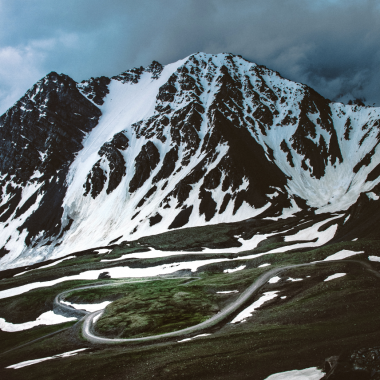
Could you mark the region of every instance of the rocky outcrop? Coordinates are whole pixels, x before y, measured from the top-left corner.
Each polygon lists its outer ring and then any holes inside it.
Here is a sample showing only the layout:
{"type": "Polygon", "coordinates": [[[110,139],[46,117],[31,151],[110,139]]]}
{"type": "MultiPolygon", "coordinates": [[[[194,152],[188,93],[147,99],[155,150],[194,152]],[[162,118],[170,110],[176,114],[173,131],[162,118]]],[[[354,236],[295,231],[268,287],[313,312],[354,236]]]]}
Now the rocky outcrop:
{"type": "Polygon", "coordinates": [[[58,235],[61,229],[62,205],[67,186],[66,177],[70,166],[79,150],[83,148],[82,141],[86,135],[95,127],[101,114],[99,108],[81,94],[75,81],[65,75],[52,72],[38,82],[16,104],[0,117],[1,138],[0,149],[0,171],[2,175],[0,181],[1,196],[4,204],[0,208],[0,219],[4,224],[18,218],[22,221],[17,228],[19,232],[28,231],[24,242],[28,245],[32,245],[36,237],[42,234],[44,242],[49,244],[50,238],[58,235]],[[29,197],[22,191],[26,188],[36,189],[29,197]],[[30,209],[37,204],[38,208],[30,215],[30,209]]]}
{"type": "Polygon", "coordinates": [[[99,105],[103,105],[104,101],[104,97],[109,93],[108,85],[110,84],[110,78],[103,76],[95,78],[91,77],[89,80],[85,80],[81,82],[81,83],[77,85],[78,89],[90,100],[99,105]]]}
{"type": "Polygon", "coordinates": [[[378,380],[380,379],[380,347],[373,347],[371,348],[364,348],[351,350],[339,356],[335,356],[325,359],[324,370],[326,374],[321,380],[378,380]]]}
{"type": "Polygon", "coordinates": [[[129,184],[129,190],[132,194],[134,192],[142,186],[150,176],[151,172],[157,165],[159,161],[159,154],[158,150],[154,144],[149,140],[142,148],[140,153],[137,156],[135,162],[135,173],[132,179],[129,184]]]}
{"type": "Polygon", "coordinates": [[[98,155],[103,158],[94,165],[91,171],[87,176],[86,182],[84,186],[85,190],[84,195],[87,195],[91,190],[91,197],[96,198],[103,189],[107,179],[107,172],[108,174],[108,185],[106,191],[108,195],[119,185],[124,175],[126,174],[125,161],[121,152],[127,149],[129,140],[121,131],[113,137],[111,141],[104,143],[98,153],[98,155]],[[102,168],[107,165],[106,171],[102,168]]]}

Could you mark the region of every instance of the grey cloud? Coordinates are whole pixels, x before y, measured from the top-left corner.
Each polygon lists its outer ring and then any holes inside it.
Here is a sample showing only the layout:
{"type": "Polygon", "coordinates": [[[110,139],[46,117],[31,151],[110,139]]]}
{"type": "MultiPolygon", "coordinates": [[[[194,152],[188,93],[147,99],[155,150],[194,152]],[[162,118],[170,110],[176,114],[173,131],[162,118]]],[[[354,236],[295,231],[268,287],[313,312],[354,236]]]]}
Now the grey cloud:
{"type": "Polygon", "coordinates": [[[78,80],[100,75],[113,75],[131,67],[149,64],[154,59],[166,64],[177,60],[198,51],[213,53],[222,52],[231,52],[278,71],[285,77],[308,84],[326,97],[334,100],[345,101],[355,97],[366,98],[368,104],[380,104],[380,96],[377,89],[380,83],[379,65],[380,57],[380,11],[377,0],[212,0],[141,0],[137,2],[129,0],[89,0],[57,2],[52,0],[0,0],[0,22],[2,32],[0,36],[0,114],[5,106],[4,93],[8,94],[8,104],[12,97],[21,96],[29,86],[49,71],[63,72],[78,80]],[[25,57],[25,67],[2,68],[1,57],[4,50],[11,47],[25,57]],[[17,87],[8,79],[16,77],[17,87]],[[23,71],[24,75],[18,75],[16,70],[23,71]]]}

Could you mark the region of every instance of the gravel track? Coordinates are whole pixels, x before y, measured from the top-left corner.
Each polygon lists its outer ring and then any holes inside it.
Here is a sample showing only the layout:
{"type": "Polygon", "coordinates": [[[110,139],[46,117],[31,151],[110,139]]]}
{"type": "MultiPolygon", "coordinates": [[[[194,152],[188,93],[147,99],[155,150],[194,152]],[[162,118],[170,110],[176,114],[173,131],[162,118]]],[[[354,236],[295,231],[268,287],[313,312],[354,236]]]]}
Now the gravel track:
{"type": "Polygon", "coordinates": [[[278,274],[289,269],[300,267],[320,265],[330,265],[335,262],[353,262],[362,265],[367,271],[380,278],[380,274],[371,268],[369,263],[356,260],[336,260],[338,261],[319,262],[290,265],[272,269],[264,273],[257,279],[231,304],[209,319],[199,324],[183,329],[168,333],[145,337],[120,339],[122,338],[109,338],[98,336],[93,332],[94,318],[103,314],[104,310],[93,312],[85,316],[82,327],[82,334],[84,338],[92,343],[99,344],[109,344],[145,342],[156,342],[164,339],[177,338],[209,329],[227,319],[250,299],[253,294],[259,290],[269,279],[278,274]]]}
{"type": "MultiPolygon", "coordinates": [[[[155,342],[166,339],[174,338],[178,338],[208,329],[226,320],[235,312],[248,301],[250,297],[262,287],[271,277],[289,269],[300,267],[320,265],[327,265],[334,263],[352,262],[361,265],[366,270],[373,275],[380,278],[380,273],[373,269],[370,263],[357,260],[338,260],[334,261],[323,261],[310,263],[290,265],[269,270],[256,279],[235,301],[220,312],[209,319],[199,324],[180,330],[169,333],[147,337],[124,339],[114,339],[97,336],[93,331],[93,321],[95,317],[104,312],[105,309],[90,313],[84,310],[78,310],[68,305],[61,303],[67,293],[79,290],[116,286],[127,283],[136,283],[172,279],[183,279],[187,277],[161,277],[138,281],[132,281],[128,280],[114,284],[106,283],[76,288],[59,293],[55,298],[53,304],[54,309],[59,311],[64,314],[75,315],[80,319],[76,324],[83,322],[82,327],[82,334],[85,339],[94,344],[114,344],[142,342],[155,342]]],[[[71,326],[43,336],[2,353],[1,356],[9,352],[41,340],[69,329],[74,326],[71,326]]],[[[188,277],[194,281],[200,277],[188,277]]]]}

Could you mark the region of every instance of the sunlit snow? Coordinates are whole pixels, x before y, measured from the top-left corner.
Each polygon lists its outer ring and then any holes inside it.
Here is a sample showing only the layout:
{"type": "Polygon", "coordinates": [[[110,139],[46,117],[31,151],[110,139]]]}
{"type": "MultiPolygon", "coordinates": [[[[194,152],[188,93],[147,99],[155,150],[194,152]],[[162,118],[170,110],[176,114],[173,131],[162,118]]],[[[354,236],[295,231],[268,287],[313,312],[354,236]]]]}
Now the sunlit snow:
{"type": "Polygon", "coordinates": [[[231,269],[226,269],[222,272],[227,273],[231,273],[242,270],[247,266],[245,265],[244,265],[231,269]]]}
{"type": "Polygon", "coordinates": [[[53,325],[78,320],[74,317],[67,317],[60,315],[55,314],[53,311],[49,311],[42,314],[34,321],[27,322],[18,324],[14,324],[6,321],[2,318],[0,318],[0,330],[8,332],[15,332],[30,329],[36,326],[43,325],[53,325]]]}
{"type": "Polygon", "coordinates": [[[49,357],[25,361],[6,367],[6,368],[15,369],[24,368],[22,367],[28,366],[42,362],[49,360],[63,358],[72,356],[76,355],[80,352],[88,349],[86,348],[81,348],[83,349],[79,349],[67,352],[49,357]]]}
{"type": "Polygon", "coordinates": [[[264,380],[318,380],[322,378],[325,374],[320,370],[315,367],[305,369],[301,370],[295,370],[283,372],[271,375],[264,380]]]}
{"type": "Polygon", "coordinates": [[[324,282],[336,279],[342,277],[346,275],[346,273],[337,273],[333,275],[331,275],[324,280],[324,282]]]}
{"type": "Polygon", "coordinates": [[[380,262],[380,257],[378,256],[370,256],[368,257],[369,261],[377,262],[380,262]]]}
{"type": "Polygon", "coordinates": [[[95,252],[99,254],[104,254],[108,253],[112,251],[112,249],[98,249],[93,252],[95,252]]]}
{"type": "Polygon", "coordinates": [[[233,293],[237,293],[240,291],[236,290],[231,290],[233,291],[218,291],[215,293],[220,294],[226,294],[233,293]]]}
{"type": "Polygon", "coordinates": [[[277,297],[277,295],[278,291],[273,291],[271,292],[267,292],[251,305],[245,309],[234,318],[231,322],[232,323],[244,322],[247,318],[251,317],[253,312],[258,308],[264,304],[266,302],[276,297],[277,297]]]}
{"type": "Polygon", "coordinates": [[[367,195],[367,197],[371,200],[379,200],[380,197],[373,192],[369,192],[365,194],[367,195]]]}
{"type": "Polygon", "coordinates": [[[178,341],[179,342],[184,342],[192,340],[196,338],[203,337],[211,335],[212,334],[204,333],[206,334],[201,334],[193,337],[191,338],[186,338],[182,340],[178,341]]]}
{"type": "Polygon", "coordinates": [[[364,253],[364,251],[356,251],[346,250],[342,250],[338,252],[337,252],[334,254],[329,256],[322,261],[329,261],[345,259],[345,258],[350,257],[355,255],[364,253]]]}
{"type": "Polygon", "coordinates": [[[85,310],[91,312],[93,312],[104,309],[107,306],[112,302],[108,301],[105,301],[101,303],[97,304],[77,304],[71,303],[67,301],[60,301],[61,303],[72,307],[78,310],[85,310]]]}
{"type": "Polygon", "coordinates": [[[303,243],[298,243],[293,245],[289,245],[277,248],[273,250],[266,252],[266,254],[285,252],[290,250],[303,248],[310,247],[317,247],[325,244],[332,239],[335,235],[338,225],[333,225],[323,231],[318,231],[319,228],[328,222],[335,219],[343,217],[340,215],[327,219],[317,223],[312,226],[302,230],[293,235],[289,235],[285,236],[285,242],[293,241],[306,240],[310,241],[303,243]],[[311,240],[318,239],[315,241],[311,240]]]}

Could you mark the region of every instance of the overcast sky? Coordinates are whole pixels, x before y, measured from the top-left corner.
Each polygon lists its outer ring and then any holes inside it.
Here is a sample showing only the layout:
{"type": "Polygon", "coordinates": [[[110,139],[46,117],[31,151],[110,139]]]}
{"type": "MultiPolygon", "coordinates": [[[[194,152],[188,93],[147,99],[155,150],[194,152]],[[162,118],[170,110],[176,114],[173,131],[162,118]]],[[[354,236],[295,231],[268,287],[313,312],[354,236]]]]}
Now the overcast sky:
{"type": "Polygon", "coordinates": [[[146,66],[154,59],[166,65],[198,51],[210,53],[231,52],[280,72],[283,76],[309,85],[329,99],[346,102],[350,99],[364,98],[367,105],[380,105],[380,0],[132,0],[0,0],[0,115],[17,100],[38,80],[51,71],[68,74],[77,81],[94,76],[111,76],[136,66],[146,66]]]}

